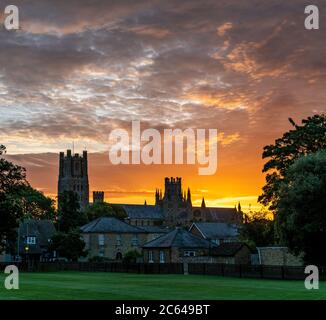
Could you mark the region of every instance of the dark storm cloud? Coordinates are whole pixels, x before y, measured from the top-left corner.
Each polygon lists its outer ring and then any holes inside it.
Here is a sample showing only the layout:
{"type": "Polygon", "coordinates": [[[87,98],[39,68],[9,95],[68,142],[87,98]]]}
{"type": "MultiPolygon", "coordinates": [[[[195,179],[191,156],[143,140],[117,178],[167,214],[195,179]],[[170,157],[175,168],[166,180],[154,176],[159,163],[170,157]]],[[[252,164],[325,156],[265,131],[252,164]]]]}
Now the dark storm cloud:
{"type": "MultiPolygon", "coordinates": [[[[291,115],[298,117],[321,110],[325,95],[322,83],[325,83],[326,67],[325,61],[326,47],[322,31],[310,32],[303,28],[305,1],[286,2],[278,0],[267,1],[194,1],[143,1],[25,0],[16,2],[20,9],[22,31],[12,33],[0,30],[0,111],[5,115],[0,118],[1,138],[10,145],[19,140],[21,149],[26,138],[48,141],[56,145],[58,139],[65,141],[77,138],[93,140],[94,146],[98,141],[105,143],[109,130],[116,127],[128,128],[131,119],[141,119],[146,126],[161,128],[169,126],[217,128],[227,136],[237,136],[239,141],[247,141],[250,148],[250,138],[268,130],[276,135],[286,128],[286,118],[291,115]]],[[[321,1],[317,1],[322,13],[326,5],[321,1]]],[[[271,133],[261,144],[271,139],[271,133]]]]}

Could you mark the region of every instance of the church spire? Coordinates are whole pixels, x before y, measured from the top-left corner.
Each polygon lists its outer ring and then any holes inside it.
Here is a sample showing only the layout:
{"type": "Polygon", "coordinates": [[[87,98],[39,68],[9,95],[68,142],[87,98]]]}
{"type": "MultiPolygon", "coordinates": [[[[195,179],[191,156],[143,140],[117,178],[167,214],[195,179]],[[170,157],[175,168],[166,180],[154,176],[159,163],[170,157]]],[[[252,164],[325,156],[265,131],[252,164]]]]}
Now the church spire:
{"type": "Polygon", "coordinates": [[[187,202],[191,207],[192,205],[191,196],[191,192],[189,187],[188,189],[187,194],[187,202]]]}
{"type": "Polygon", "coordinates": [[[206,208],[205,200],[203,196],[201,206],[202,208],[206,208]]]}

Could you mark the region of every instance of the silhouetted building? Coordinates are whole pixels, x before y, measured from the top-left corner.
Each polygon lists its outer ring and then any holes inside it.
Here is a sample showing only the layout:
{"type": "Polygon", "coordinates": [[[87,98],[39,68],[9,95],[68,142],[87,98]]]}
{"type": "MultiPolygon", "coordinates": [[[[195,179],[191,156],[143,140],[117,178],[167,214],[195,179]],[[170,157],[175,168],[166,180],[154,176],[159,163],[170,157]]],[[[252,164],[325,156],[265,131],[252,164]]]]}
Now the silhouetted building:
{"type": "Polygon", "coordinates": [[[72,191],[76,193],[79,201],[81,210],[84,210],[89,203],[89,191],[88,172],[88,168],[87,151],[83,151],[83,155],[81,156],[77,153],[72,156],[71,150],[67,150],[67,154],[65,157],[64,152],[60,152],[59,168],[58,191],[58,197],[60,203],[60,195],[65,191],[72,191]]]}
{"type": "Polygon", "coordinates": [[[93,194],[93,202],[94,204],[99,203],[104,203],[104,192],[102,191],[94,191],[93,194]]]}

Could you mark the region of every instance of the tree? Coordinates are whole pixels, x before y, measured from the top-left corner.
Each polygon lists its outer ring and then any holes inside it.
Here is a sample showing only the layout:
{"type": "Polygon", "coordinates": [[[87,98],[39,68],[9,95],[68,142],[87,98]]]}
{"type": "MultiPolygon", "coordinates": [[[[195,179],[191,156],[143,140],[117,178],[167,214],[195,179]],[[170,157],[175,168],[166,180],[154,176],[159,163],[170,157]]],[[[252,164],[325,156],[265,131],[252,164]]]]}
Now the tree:
{"type": "Polygon", "coordinates": [[[28,185],[26,186],[22,186],[16,190],[16,196],[21,205],[23,212],[24,217],[35,219],[43,219],[54,220],[55,216],[54,200],[46,196],[41,192],[35,189],[28,185]]]}
{"type": "Polygon", "coordinates": [[[0,193],[8,193],[14,191],[15,188],[28,185],[28,182],[26,180],[26,173],[25,169],[12,163],[1,157],[6,151],[6,148],[2,145],[0,145],[0,193]]]}
{"type": "Polygon", "coordinates": [[[274,244],[274,223],[268,216],[268,212],[264,211],[257,212],[251,212],[245,215],[244,223],[241,227],[240,232],[240,239],[245,242],[253,249],[260,246],[268,246],[274,244]]]}
{"type": "Polygon", "coordinates": [[[119,206],[112,206],[107,203],[96,203],[88,206],[85,212],[89,221],[91,221],[101,217],[114,217],[118,219],[123,220],[127,216],[124,210],[119,210],[119,206]]]}
{"type": "Polygon", "coordinates": [[[264,166],[263,172],[269,172],[266,176],[266,183],[263,189],[263,194],[259,197],[259,201],[264,205],[269,207],[271,210],[275,210],[279,199],[279,190],[285,175],[286,170],[298,159],[302,156],[326,149],[326,114],[315,115],[306,119],[302,120],[302,125],[298,125],[290,118],[289,120],[294,129],[284,133],[282,137],[276,140],[274,145],[264,146],[263,159],[270,158],[264,166]]]}
{"type": "Polygon", "coordinates": [[[25,169],[10,162],[1,157],[5,153],[6,149],[3,145],[0,145],[0,222],[0,254],[3,250],[7,249],[9,244],[14,242],[16,238],[16,229],[18,226],[18,222],[23,216],[23,211],[18,197],[17,199],[17,192],[20,188],[28,186],[26,179],[25,169]]]}
{"type": "Polygon", "coordinates": [[[302,157],[293,163],[287,171],[279,189],[279,200],[276,207],[277,212],[276,219],[276,227],[282,243],[286,245],[296,254],[304,252],[304,258],[307,263],[320,264],[324,265],[326,262],[325,250],[324,246],[326,241],[326,151],[322,151],[317,153],[302,157]]]}
{"type": "Polygon", "coordinates": [[[19,221],[23,216],[23,212],[20,203],[14,195],[9,193],[0,193],[0,222],[1,220],[0,227],[0,254],[5,250],[12,251],[13,249],[13,243],[15,243],[17,236],[16,230],[19,225],[19,221]]]}
{"type": "Polygon", "coordinates": [[[85,214],[80,211],[80,205],[76,193],[72,191],[65,191],[59,195],[59,230],[62,232],[68,232],[71,230],[81,226],[87,222],[87,218],[85,214]]]}
{"type": "Polygon", "coordinates": [[[124,263],[136,263],[138,258],[141,258],[142,256],[142,255],[139,251],[135,250],[131,250],[129,251],[124,255],[123,260],[124,263]]]}
{"type": "Polygon", "coordinates": [[[51,242],[49,248],[52,251],[56,251],[59,257],[66,258],[71,261],[77,261],[79,257],[84,257],[88,254],[85,250],[85,243],[82,239],[79,230],[72,230],[67,233],[58,232],[52,237],[51,242]]]}

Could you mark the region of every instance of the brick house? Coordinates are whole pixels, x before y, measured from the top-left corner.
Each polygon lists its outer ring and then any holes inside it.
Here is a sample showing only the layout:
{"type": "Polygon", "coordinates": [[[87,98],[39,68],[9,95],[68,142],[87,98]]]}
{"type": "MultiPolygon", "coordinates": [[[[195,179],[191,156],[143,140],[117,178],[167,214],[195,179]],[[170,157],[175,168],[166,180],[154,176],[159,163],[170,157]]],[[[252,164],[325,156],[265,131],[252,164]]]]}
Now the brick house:
{"type": "Polygon", "coordinates": [[[181,228],[176,228],[176,229],[147,243],[143,247],[143,255],[145,263],[180,263],[186,260],[190,257],[194,258],[197,257],[209,256],[212,249],[217,247],[216,245],[207,240],[201,238],[181,228]]]}
{"type": "Polygon", "coordinates": [[[141,252],[142,245],[151,240],[167,232],[165,228],[157,226],[147,226],[143,228],[134,226],[113,217],[101,217],[81,227],[82,237],[86,244],[86,250],[88,250],[88,258],[98,256],[113,260],[121,260],[128,251],[135,250],[141,252]]]}

